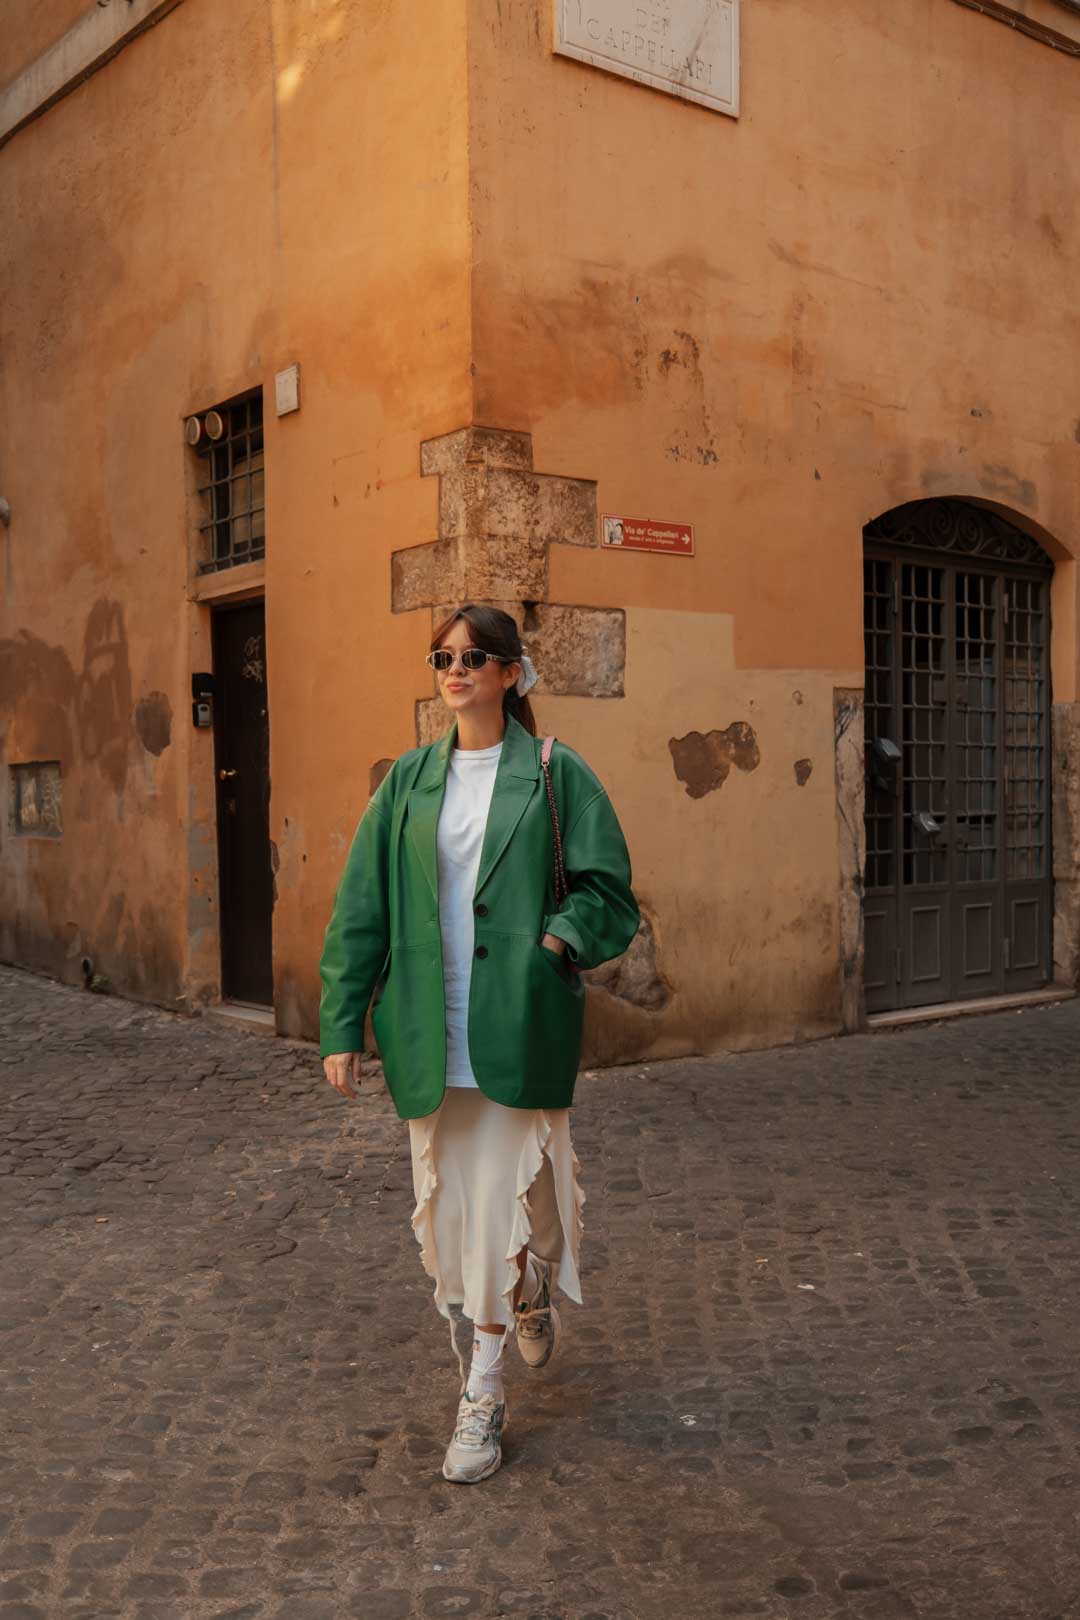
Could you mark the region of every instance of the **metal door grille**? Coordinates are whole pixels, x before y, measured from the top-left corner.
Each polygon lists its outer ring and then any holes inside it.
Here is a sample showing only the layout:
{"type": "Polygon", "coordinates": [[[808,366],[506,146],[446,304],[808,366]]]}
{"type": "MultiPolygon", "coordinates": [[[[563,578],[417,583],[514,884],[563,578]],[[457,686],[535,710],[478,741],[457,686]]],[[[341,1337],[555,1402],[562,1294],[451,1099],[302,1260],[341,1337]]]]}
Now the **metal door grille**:
{"type": "Polygon", "coordinates": [[[998,720],[996,612],[995,600],[998,582],[992,574],[957,572],[955,578],[956,823],[956,875],[959,882],[991,881],[998,876],[998,813],[999,779],[997,737],[998,720]]]}
{"type": "MultiPolygon", "coordinates": [[[[892,735],[895,694],[893,659],[893,595],[890,562],[868,557],[864,561],[866,671],[865,722],[868,737],[892,735]]],[[[868,787],[866,803],[866,885],[872,889],[888,888],[894,883],[896,853],[895,834],[895,815],[890,800],[874,791],[872,782],[868,787]]]]}
{"type": "Polygon", "coordinates": [[[1046,760],[1043,718],[1047,708],[1045,688],[1045,634],[1044,587],[1028,580],[1011,581],[1006,594],[1005,661],[1005,754],[1006,854],[1008,878],[1042,878],[1047,871],[1046,760]]]}
{"type": "Polygon", "coordinates": [[[946,667],[944,569],[904,564],[902,571],[902,634],[901,638],[903,770],[903,866],[905,886],[943,881],[945,851],[919,832],[916,817],[923,813],[937,819],[945,815],[946,787],[946,667]]]}
{"type": "Polygon", "coordinates": [[[865,910],[867,1007],[870,1011],[982,995],[1046,983],[1050,973],[1048,579],[1053,566],[1037,544],[994,514],[960,501],[929,501],[898,508],[866,528],[864,560],[867,761],[865,910]]]}

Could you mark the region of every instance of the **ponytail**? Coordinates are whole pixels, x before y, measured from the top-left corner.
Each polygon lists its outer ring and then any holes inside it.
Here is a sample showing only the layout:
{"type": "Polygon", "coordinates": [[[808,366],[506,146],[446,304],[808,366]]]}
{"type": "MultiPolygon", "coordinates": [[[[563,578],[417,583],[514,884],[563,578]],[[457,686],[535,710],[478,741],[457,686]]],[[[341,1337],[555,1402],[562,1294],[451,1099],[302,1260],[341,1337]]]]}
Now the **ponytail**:
{"type": "Polygon", "coordinates": [[[521,696],[512,685],[504,695],[503,703],[504,713],[518,721],[529,734],[535,737],[537,733],[536,721],[528,696],[521,696]]]}

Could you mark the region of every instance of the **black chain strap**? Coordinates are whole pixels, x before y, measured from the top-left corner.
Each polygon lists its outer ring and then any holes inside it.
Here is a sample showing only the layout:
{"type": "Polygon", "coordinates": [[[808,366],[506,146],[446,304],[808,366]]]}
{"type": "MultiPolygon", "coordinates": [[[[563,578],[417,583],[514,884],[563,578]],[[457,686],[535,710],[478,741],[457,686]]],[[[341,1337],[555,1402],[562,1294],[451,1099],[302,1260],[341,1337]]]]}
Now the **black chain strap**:
{"type": "Polygon", "coordinates": [[[541,763],[544,774],[552,825],[554,848],[554,893],[556,909],[560,908],[568,893],[568,885],[565,873],[564,857],[561,832],[555,795],[551,778],[549,763],[541,757],[541,763]]]}
{"type": "MultiPolygon", "coordinates": [[[[544,774],[553,834],[554,862],[554,893],[556,910],[560,909],[568,893],[568,883],[565,871],[563,846],[556,799],[551,778],[549,763],[541,753],[541,764],[544,774]]],[[[563,969],[571,983],[575,982],[579,971],[576,965],[565,950],[562,954],[563,969]]]]}

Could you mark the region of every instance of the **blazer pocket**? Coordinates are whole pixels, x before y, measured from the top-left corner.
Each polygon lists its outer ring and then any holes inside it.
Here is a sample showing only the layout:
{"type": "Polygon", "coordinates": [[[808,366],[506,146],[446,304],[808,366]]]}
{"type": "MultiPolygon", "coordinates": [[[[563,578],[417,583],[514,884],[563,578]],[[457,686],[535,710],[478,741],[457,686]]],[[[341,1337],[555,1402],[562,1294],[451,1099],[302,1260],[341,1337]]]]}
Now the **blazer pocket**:
{"type": "Polygon", "coordinates": [[[578,993],[581,988],[580,975],[569,971],[566,961],[566,955],[543,945],[539,943],[539,949],[543,958],[551,970],[555,973],[563,987],[571,993],[578,993]]]}

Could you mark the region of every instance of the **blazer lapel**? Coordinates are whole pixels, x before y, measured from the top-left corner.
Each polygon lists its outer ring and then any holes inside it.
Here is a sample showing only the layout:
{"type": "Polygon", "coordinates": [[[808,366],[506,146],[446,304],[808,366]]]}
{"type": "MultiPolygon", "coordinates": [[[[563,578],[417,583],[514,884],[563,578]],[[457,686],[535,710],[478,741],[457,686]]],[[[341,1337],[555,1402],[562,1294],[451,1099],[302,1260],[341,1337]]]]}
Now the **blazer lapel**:
{"type": "Polygon", "coordinates": [[[486,828],[475,893],[479,894],[505,850],[533,794],[540,771],[536,742],[515,719],[508,717],[486,828]]]}
{"type": "MultiPolygon", "coordinates": [[[[504,852],[534,792],[540,772],[538,745],[517,721],[508,716],[485,833],[476,888],[478,894],[504,852]]],[[[416,783],[409,793],[405,838],[437,902],[438,892],[437,825],[443,801],[451,752],[456,743],[456,722],[447,735],[432,749],[416,783]]]]}
{"type": "Polygon", "coordinates": [[[437,902],[438,898],[437,826],[444,796],[450,756],[456,741],[456,722],[445,737],[430,752],[416,784],[409,793],[406,826],[406,838],[412,853],[423,873],[437,902]]]}

